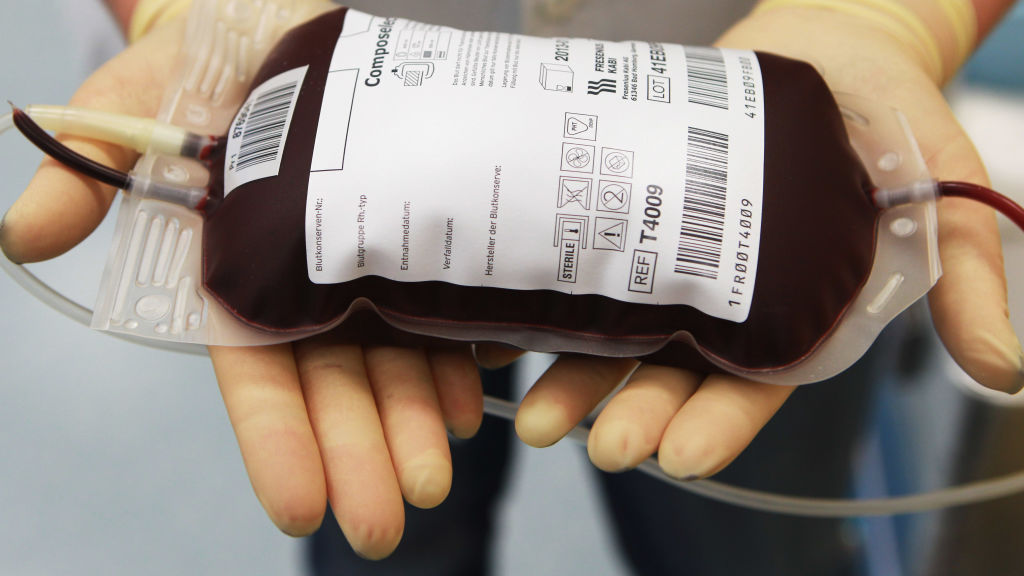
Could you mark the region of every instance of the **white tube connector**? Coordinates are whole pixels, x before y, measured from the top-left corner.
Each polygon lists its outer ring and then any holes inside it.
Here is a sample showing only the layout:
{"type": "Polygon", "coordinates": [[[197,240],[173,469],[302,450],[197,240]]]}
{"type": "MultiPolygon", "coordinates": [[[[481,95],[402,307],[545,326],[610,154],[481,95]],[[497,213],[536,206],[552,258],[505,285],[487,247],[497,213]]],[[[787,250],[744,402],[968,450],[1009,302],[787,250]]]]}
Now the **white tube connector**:
{"type": "Polygon", "coordinates": [[[195,210],[201,209],[207,202],[209,195],[206,189],[193,186],[178,186],[154,181],[148,178],[140,177],[133,174],[130,186],[127,192],[140,198],[147,198],[164,201],[179,205],[195,210]]]}
{"type": "Polygon", "coordinates": [[[190,137],[190,132],[185,129],[151,119],[94,110],[62,106],[30,105],[25,108],[25,112],[41,127],[52,132],[70,134],[94,139],[131,148],[140,153],[149,152],[166,155],[180,155],[190,137]]]}
{"type": "Polygon", "coordinates": [[[878,209],[885,209],[900,205],[936,201],[939,197],[938,181],[930,180],[920,180],[907,185],[894,188],[881,188],[874,191],[871,198],[878,209]]]}

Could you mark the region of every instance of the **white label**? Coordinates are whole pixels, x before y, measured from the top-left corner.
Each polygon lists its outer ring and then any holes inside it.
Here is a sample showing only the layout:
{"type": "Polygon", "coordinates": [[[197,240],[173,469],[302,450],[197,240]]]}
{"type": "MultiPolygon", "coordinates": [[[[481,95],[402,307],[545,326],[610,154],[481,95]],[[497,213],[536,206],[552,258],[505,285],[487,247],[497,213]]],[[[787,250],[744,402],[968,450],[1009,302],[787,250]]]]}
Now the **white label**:
{"type": "Polygon", "coordinates": [[[285,145],[295,106],[308,66],[304,66],[280,74],[268,80],[255,89],[241,108],[232,123],[226,150],[225,175],[225,197],[239,186],[258,179],[279,175],[282,151],[285,145]]]}
{"type": "Polygon", "coordinates": [[[469,286],[554,290],[576,294],[599,294],[631,303],[691,305],[708,314],[740,323],[746,319],[754,288],[760,233],[764,147],[763,96],[759,67],[754,53],[653,43],[539,38],[488,32],[467,32],[399,19],[374,17],[350,9],[333,58],[316,139],[308,196],[306,233],[309,277],[314,283],[337,283],[372,274],[400,281],[442,281],[469,286]]]}

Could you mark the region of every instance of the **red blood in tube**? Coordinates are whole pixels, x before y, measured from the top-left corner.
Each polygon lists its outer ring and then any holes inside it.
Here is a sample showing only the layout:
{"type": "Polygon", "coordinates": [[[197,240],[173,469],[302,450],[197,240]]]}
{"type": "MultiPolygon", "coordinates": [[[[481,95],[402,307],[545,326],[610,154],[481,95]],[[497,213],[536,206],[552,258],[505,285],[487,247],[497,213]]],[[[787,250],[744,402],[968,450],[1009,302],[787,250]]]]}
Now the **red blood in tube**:
{"type": "Polygon", "coordinates": [[[709,316],[690,306],[633,304],[595,295],[570,295],[548,290],[525,291],[461,286],[442,282],[401,282],[370,276],[334,285],[314,285],[307,274],[305,236],[306,193],[317,126],[329,65],[347,11],[339,8],[292,30],[269,55],[252,86],[298,66],[309,65],[290,128],[278,176],[245,183],[223,199],[223,167],[214,165],[214,205],[208,210],[204,233],[204,283],[211,293],[238,318],[260,330],[281,333],[301,333],[335,323],[359,297],[371,300],[379,313],[364,312],[348,318],[335,330],[363,341],[407,341],[405,336],[382,321],[379,314],[428,326],[481,326],[562,336],[568,339],[625,341],[655,337],[667,343],[645,360],[704,370],[709,366],[688,342],[671,337],[681,330],[689,333],[705,354],[748,369],[777,369],[801,360],[828,336],[865,281],[872,266],[877,212],[869,200],[870,178],[849,143],[837,105],[823,80],[811,65],[769,54],[757,54],[764,82],[765,144],[762,231],[756,286],[747,321],[738,323],[709,316]]]}

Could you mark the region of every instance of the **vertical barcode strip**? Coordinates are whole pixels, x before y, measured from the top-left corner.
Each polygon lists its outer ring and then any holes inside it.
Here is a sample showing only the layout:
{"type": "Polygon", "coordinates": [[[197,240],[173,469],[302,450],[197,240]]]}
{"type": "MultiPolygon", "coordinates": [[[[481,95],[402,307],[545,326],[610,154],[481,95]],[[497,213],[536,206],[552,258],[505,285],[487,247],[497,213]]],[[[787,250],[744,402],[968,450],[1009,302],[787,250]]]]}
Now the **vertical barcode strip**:
{"type": "Polygon", "coordinates": [[[291,82],[260,95],[254,102],[250,113],[246,121],[235,166],[237,172],[256,165],[276,161],[298,82],[291,82]]]}
{"type": "Polygon", "coordinates": [[[726,110],[729,110],[728,84],[725,64],[721,50],[716,48],[698,47],[685,47],[688,85],[688,102],[726,110]]]}
{"type": "Polygon", "coordinates": [[[685,187],[680,235],[674,272],[711,279],[717,279],[721,258],[726,211],[729,135],[691,127],[688,128],[685,187]]]}

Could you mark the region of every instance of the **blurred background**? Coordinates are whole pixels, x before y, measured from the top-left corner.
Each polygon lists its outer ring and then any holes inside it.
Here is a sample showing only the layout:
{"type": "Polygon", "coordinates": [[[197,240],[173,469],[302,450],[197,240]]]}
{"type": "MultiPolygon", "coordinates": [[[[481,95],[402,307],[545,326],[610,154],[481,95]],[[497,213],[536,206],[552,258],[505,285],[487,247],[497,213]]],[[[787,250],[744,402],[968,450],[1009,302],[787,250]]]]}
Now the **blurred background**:
{"type": "MultiPolygon", "coordinates": [[[[48,309],[0,274],[0,368],[0,574],[304,574],[303,543],[280,534],[266,518],[253,495],[207,358],[165,353],[118,341],[74,324],[48,309]]],[[[1024,434],[1024,401],[981,393],[958,371],[926,329],[917,331],[919,359],[929,367],[921,378],[889,387],[878,398],[865,441],[858,447],[856,492],[864,496],[929,489],[1016,470],[1024,466],[1015,440],[1024,434]]],[[[501,509],[496,560],[497,574],[629,574],[608,526],[609,521],[584,452],[566,441],[544,451],[515,446],[511,477],[501,509]]],[[[98,0],[1,0],[0,46],[6,54],[0,78],[0,97],[20,104],[65,102],[90,71],[122,48],[122,38],[98,0]]],[[[986,566],[1024,566],[1017,539],[1024,526],[1024,504],[1017,498],[986,505],[901,518],[850,522],[851,547],[861,550],[865,575],[938,574],[963,549],[986,566]]],[[[987,163],[996,190],[1024,199],[1024,5],[1019,5],[949,90],[950,101],[987,163]]],[[[91,308],[113,229],[109,219],[88,241],[56,261],[32,266],[31,270],[91,308]]],[[[41,156],[16,134],[7,134],[2,143],[0,211],[11,204],[28,181],[41,156]]],[[[1013,317],[1019,333],[1024,332],[1024,236],[1002,220],[1013,317]]],[[[534,2],[555,11],[502,12],[489,26],[544,28],[544,19],[569,18],[576,3],[587,19],[586,2],[534,2]]],[[[694,43],[707,42],[726,22],[692,22],[694,43]]],[[[530,382],[551,358],[534,354],[522,366],[521,381],[530,382]]],[[[928,326],[921,308],[911,311],[911,325],[928,326]]]]}

